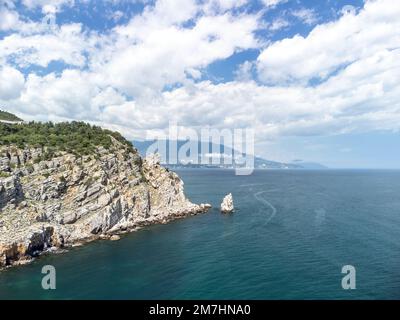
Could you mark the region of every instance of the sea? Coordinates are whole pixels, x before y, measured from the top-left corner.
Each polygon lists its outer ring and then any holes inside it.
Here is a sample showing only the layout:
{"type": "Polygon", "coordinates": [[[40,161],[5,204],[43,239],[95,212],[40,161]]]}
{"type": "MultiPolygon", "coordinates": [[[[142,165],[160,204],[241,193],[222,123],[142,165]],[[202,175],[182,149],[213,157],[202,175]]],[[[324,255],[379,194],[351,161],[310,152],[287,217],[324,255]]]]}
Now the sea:
{"type": "Polygon", "coordinates": [[[308,299],[400,299],[400,171],[388,170],[257,170],[250,176],[236,176],[234,171],[219,169],[183,169],[178,171],[185,183],[186,194],[194,203],[212,203],[213,208],[209,213],[174,221],[165,225],[155,225],[123,236],[120,241],[98,241],[57,254],[42,256],[31,264],[0,271],[0,299],[308,299]],[[56,273],[56,290],[42,289],[42,268],[47,265],[55,266],[56,273]],[[233,193],[235,213],[225,215],[220,213],[219,206],[224,195],[233,193]],[[349,280],[352,284],[351,288],[345,285],[349,280]],[[346,271],[351,266],[351,275],[346,271]]]}

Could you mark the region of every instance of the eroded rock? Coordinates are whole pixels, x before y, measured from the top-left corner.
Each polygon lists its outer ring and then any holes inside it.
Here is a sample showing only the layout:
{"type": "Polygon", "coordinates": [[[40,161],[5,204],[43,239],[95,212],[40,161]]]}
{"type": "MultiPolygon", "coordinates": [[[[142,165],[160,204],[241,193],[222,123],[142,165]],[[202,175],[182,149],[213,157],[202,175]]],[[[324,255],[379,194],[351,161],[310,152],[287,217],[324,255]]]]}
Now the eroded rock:
{"type": "Polygon", "coordinates": [[[206,212],[211,206],[207,204],[193,204],[185,197],[182,180],[174,173],[167,170],[160,165],[159,156],[154,155],[142,160],[137,152],[128,151],[114,138],[112,149],[98,148],[95,156],[80,158],[64,152],[57,155],[50,161],[37,161],[44,150],[36,149],[19,150],[13,147],[13,152],[0,149],[0,154],[4,155],[0,160],[0,170],[3,174],[0,181],[0,267],[21,263],[49,249],[71,246],[104,237],[109,237],[155,223],[166,223],[172,220],[206,212]],[[12,170],[10,166],[11,161],[18,163],[20,167],[12,170]]]}
{"type": "Polygon", "coordinates": [[[221,212],[226,214],[228,213],[232,213],[234,210],[233,197],[231,193],[227,195],[226,195],[223,200],[221,204],[221,212]]]}

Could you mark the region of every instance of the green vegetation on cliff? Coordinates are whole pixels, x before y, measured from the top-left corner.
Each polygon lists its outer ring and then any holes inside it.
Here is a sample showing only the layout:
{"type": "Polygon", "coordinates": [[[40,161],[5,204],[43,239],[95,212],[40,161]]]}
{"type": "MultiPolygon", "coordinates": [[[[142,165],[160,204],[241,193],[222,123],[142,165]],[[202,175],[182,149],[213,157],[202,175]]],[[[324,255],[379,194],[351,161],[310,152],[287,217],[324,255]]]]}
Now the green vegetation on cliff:
{"type": "Polygon", "coordinates": [[[18,122],[23,120],[13,114],[6,111],[0,110],[0,120],[9,121],[14,121],[18,122]]]}
{"type": "Polygon", "coordinates": [[[109,150],[113,145],[112,137],[124,145],[130,151],[134,151],[132,143],[123,138],[121,134],[82,122],[65,122],[55,124],[51,122],[44,123],[30,122],[31,123],[13,124],[0,123],[0,146],[16,145],[18,148],[33,147],[47,149],[47,157],[51,158],[53,154],[59,151],[64,151],[78,155],[89,155],[95,153],[97,147],[101,146],[109,150]]]}

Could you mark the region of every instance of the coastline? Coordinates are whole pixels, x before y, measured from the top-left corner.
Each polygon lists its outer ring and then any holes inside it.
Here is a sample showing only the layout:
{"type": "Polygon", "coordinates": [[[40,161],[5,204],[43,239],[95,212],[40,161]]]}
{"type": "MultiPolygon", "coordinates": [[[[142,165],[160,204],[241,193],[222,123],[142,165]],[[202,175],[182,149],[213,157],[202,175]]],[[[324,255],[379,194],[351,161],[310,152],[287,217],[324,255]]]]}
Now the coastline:
{"type": "MultiPolygon", "coordinates": [[[[140,231],[145,228],[154,225],[164,225],[176,220],[184,219],[189,217],[207,213],[212,207],[206,204],[202,204],[200,205],[195,205],[192,210],[184,210],[181,212],[177,212],[170,215],[166,216],[161,219],[145,220],[133,226],[128,227],[123,230],[117,230],[106,234],[96,235],[87,238],[83,238],[59,247],[49,247],[35,253],[31,256],[26,256],[22,259],[17,260],[6,266],[0,266],[0,272],[4,271],[11,268],[28,264],[43,256],[54,254],[62,254],[68,252],[70,248],[80,247],[93,242],[101,240],[111,241],[112,236],[117,235],[123,235],[140,231]]],[[[18,247],[18,243],[14,245],[18,247]]]]}
{"type": "Polygon", "coordinates": [[[4,174],[0,179],[0,263],[0,267],[26,263],[44,251],[53,251],[57,248],[64,248],[78,243],[82,244],[103,238],[110,238],[114,235],[134,231],[138,228],[154,224],[164,224],[170,221],[206,212],[212,207],[207,204],[193,204],[185,195],[183,182],[177,174],[161,166],[159,156],[155,154],[143,159],[132,146],[107,135],[111,143],[109,149],[99,146],[94,150],[94,154],[78,156],[67,152],[59,152],[49,159],[45,158],[47,152],[46,148],[27,148],[21,149],[15,146],[7,146],[0,148],[3,155],[0,159],[0,168],[4,174]]]}

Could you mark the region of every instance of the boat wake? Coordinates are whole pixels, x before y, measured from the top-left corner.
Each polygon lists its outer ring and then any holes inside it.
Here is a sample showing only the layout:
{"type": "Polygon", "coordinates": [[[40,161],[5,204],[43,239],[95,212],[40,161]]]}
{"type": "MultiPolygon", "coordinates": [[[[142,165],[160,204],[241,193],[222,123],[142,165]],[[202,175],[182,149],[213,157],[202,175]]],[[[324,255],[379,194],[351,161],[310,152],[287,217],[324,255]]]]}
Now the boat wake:
{"type": "MultiPolygon", "coordinates": [[[[264,223],[264,225],[267,225],[275,216],[277,212],[277,209],[268,201],[262,197],[262,194],[268,193],[268,191],[261,191],[254,194],[255,199],[262,203],[266,206],[271,209],[271,213],[264,223]]],[[[261,209],[262,211],[265,212],[265,211],[261,209]]]]}

